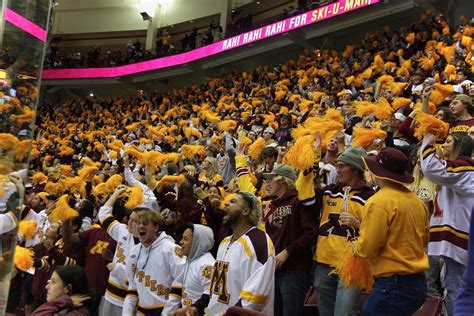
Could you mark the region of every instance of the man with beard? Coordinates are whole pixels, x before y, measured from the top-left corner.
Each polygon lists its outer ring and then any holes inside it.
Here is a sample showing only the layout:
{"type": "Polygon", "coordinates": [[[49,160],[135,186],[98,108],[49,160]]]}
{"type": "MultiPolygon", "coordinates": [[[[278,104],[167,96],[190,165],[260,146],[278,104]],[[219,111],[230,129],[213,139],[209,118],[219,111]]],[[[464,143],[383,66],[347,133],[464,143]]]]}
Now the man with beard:
{"type": "Polygon", "coordinates": [[[225,226],[232,228],[233,234],[222,241],[219,247],[209,289],[193,306],[192,315],[202,314],[206,305],[209,305],[207,314],[219,315],[225,313],[228,308],[235,305],[264,312],[273,315],[274,281],[275,261],[273,245],[269,236],[264,232],[256,227],[260,214],[260,202],[255,195],[245,192],[235,194],[225,207],[226,215],[222,221],[225,226]]]}

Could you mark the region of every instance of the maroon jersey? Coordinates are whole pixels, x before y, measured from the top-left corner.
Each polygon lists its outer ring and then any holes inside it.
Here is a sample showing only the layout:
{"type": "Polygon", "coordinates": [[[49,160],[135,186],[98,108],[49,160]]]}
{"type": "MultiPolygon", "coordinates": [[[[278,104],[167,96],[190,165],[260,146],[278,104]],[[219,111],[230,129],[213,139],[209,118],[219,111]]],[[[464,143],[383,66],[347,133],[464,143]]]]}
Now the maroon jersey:
{"type": "Polygon", "coordinates": [[[66,265],[73,266],[77,264],[81,265],[83,261],[83,249],[80,245],[66,244],[61,239],[56,242],[55,247],[48,251],[43,244],[39,244],[34,247],[35,254],[35,258],[34,262],[35,272],[32,283],[32,293],[36,302],[42,302],[46,301],[46,292],[45,287],[49,279],[56,268],[58,266],[66,265]]]}
{"type": "Polygon", "coordinates": [[[85,247],[85,255],[86,253],[84,268],[88,283],[89,289],[93,289],[98,291],[103,295],[105,292],[109,275],[109,271],[106,266],[110,262],[103,258],[102,254],[105,249],[109,249],[113,254],[116,247],[116,242],[108,235],[107,231],[102,228],[93,228],[79,233],[79,237],[82,243],[85,247]]]}

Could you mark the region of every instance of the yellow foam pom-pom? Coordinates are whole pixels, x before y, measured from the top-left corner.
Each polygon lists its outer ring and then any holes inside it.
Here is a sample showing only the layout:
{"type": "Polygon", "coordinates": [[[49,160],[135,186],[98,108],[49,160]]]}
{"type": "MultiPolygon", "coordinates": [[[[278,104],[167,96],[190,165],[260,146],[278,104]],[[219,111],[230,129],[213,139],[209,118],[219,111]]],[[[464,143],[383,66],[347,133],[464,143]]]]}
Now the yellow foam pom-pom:
{"type": "Polygon", "coordinates": [[[449,129],[449,124],[441,120],[430,114],[422,112],[417,112],[415,119],[417,123],[415,129],[414,136],[418,138],[419,140],[423,139],[424,135],[428,133],[435,135],[439,139],[446,139],[449,129]]]}
{"type": "Polygon", "coordinates": [[[265,147],[266,146],[265,141],[262,137],[258,137],[249,147],[249,150],[248,150],[250,157],[254,160],[258,160],[261,152],[265,147]]]}
{"type": "Polygon", "coordinates": [[[19,232],[24,236],[25,240],[31,240],[34,236],[36,233],[36,229],[37,225],[36,221],[32,220],[21,220],[19,224],[19,232]]]}
{"type": "Polygon", "coordinates": [[[50,222],[54,223],[58,221],[62,221],[66,219],[75,217],[79,216],[79,213],[75,210],[70,207],[68,202],[69,200],[69,194],[65,194],[59,198],[55,203],[55,207],[54,208],[51,212],[49,216],[50,218],[50,222]]]}
{"type": "Polygon", "coordinates": [[[26,271],[32,268],[34,263],[34,254],[33,250],[19,246],[16,246],[15,250],[14,261],[16,268],[22,271],[26,271]]]}
{"type": "Polygon", "coordinates": [[[374,284],[374,280],[368,260],[354,256],[352,248],[349,244],[344,252],[340,262],[339,261],[332,273],[337,274],[344,285],[346,287],[354,286],[356,289],[361,290],[371,291],[374,284]]]}
{"type": "Polygon", "coordinates": [[[143,204],[143,189],[139,186],[135,186],[130,189],[127,193],[128,199],[125,205],[126,208],[131,209],[138,207],[143,204]]]}

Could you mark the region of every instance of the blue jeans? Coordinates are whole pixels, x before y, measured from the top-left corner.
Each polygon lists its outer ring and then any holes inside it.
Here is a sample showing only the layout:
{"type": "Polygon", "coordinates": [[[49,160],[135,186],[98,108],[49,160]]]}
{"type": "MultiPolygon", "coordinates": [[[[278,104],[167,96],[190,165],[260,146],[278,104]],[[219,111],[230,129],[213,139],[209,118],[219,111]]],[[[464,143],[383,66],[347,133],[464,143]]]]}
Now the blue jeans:
{"type": "Polygon", "coordinates": [[[358,314],[358,308],[360,292],[353,287],[346,288],[335,274],[329,274],[334,268],[324,264],[317,264],[315,270],[314,285],[316,289],[319,314],[321,316],[354,316],[358,314]]]}
{"type": "Polygon", "coordinates": [[[426,281],[423,273],[401,276],[397,275],[389,277],[383,277],[377,278],[373,291],[367,299],[363,307],[363,316],[379,315],[390,316],[410,316],[420,308],[426,299],[427,291],[426,281]]]}
{"type": "Polygon", "coordinates": [[[310,276],[309,272],[303,271],[277,271],[275,278],[275,305],[274,314],[278,316],[302,316],[304,312],[304,298],[310,284],[310,276]]]}
{"type": "Polygon", "coordinates": [[[442,256],[443,260],[444,260],[446,272],[444,278],[441,279],[443,286],[446,290],[447,294],[444,302],[448,316],[454,315],[454,306],[458,293],[458,291],[461,287],[463,283],[463,278],[464,272],[466,267],[454,260],[448,257],[442,256]]]}

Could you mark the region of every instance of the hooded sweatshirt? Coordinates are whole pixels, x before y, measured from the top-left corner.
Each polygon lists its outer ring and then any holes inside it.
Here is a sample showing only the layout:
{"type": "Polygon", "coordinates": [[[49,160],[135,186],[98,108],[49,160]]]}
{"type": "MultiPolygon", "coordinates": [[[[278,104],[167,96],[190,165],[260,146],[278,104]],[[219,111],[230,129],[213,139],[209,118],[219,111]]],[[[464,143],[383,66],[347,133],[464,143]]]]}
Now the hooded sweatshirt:
{"type": "Polygon", "coordinates": [[[181,248],[175,244],[173,238],[169,236],[165,233],[161,232],[158,237],[152,244],[147,247],[140,243],[132,248],[130,255],[126,262],[127,278],[129,282],[128,287],[128,292],[123,307],[123,315],[135,315],[137,311],[145,315],[167,314],[176,308],[167,298],[177,290],[172,288],[172,284],[177,277],[182,273],[185,263],[185,259],[181,252],[181,248]]]}
{"type": "Polygon", "coordinates": [[[209,251],[214,246],[214,238],[212,228],[198,224],[193,224],[193,239],[191,249],[186,261],[186,266],[181,275],[177,278],[173,284],[173,288],[182,288],[182,297],[171,292],[170,300],[180,300],[182,307],[190,306],[196,302],[208,288],[210,284],[215,260],[209,251]]]}

